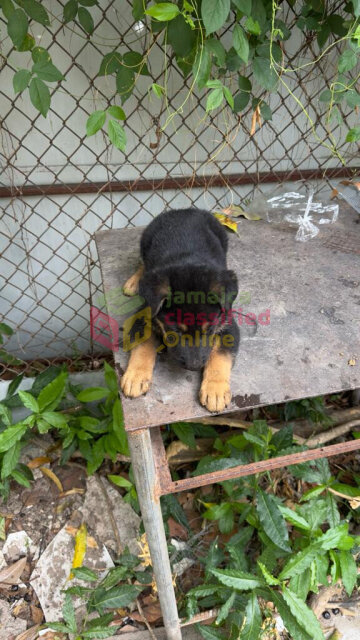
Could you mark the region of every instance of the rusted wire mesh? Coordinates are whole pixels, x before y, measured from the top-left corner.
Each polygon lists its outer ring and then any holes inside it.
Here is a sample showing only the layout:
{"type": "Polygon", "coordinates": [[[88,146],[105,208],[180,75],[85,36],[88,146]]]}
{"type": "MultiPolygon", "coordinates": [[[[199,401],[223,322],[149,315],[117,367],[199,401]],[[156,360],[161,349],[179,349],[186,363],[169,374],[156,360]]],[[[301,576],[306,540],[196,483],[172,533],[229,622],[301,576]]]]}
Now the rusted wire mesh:
{"type": "MultiPolygon", "coordinates": [[[[59,20],[64,3],[54,0],[51,4],[52,25],[49,29],[36,24],[31,28],[38,45],[45,46],[68,80],[52,90],[52,105],[46,121],[31,105],[27,95],[12,93],[12,76],[15,70],[29,64],[30,54],[14,52],[7,37],[2,42],[2,79],[0,89],[2,155],[0,261],[1,318],[16,331],[5,346],[12,355],[25,361],[25,365],[0,364],[0,375],[6,379],[21,370],[31,373],[44,368],[51,362],[65,361],[75,369],[98,366],[101,347],[91,340],[89,322],[90,304],[102,309],[101,282],[93,235],[97,229],[144,225],[166,207],[198,206],[216,209],[252,198],[255,187],[296,179],[324,178],[322,188],[344,174],[344,165],[321,144],[331,136],[338,141],[347,169],[356,166],[357,147],[344,142],[347,129],[353,126],[354,112],[337,104],[330,120],[325,117],[326,106],[317,99],[334,77],[336,51],[291,76],[288,83],[298,102],[284,88],[264,97],[274,116],[250,136],[252,113],[251,103],[240,116],[234,115],[226,108],[205,119],[204,99],[192,91],[190,78],[185,79],[168,51],[169,72],[164,76],[164,56],[160,38],[151,43],[145,29],[134,28],[130,2],[105,0],[91,10],[96,24],[94,34],[89,37],[78,25],[71,23],[64,29],[59,20]],[[143,77],[125,106],[128,141],[125,154],[112,148],[107,137],[100,132],[92,139],[85,136],[85,120],[93,111],[119,102],[113,80],[97,76],[102,56],[116,47],[121,51],[152,49],[149,64],[151,79],[143,77]],[[167,99],[158,100],[146,90],[152,81],[167,85],[167,99]]],[[[315,33],[302,40],[298,29],[284,60],[285,66],[314,60],[319,54],[315,33]]],[[[294,24],[297,16],[288,6],[286,24],[294,24]]],[[[333,12],[342,9],[340,1],[333,12]]]]}

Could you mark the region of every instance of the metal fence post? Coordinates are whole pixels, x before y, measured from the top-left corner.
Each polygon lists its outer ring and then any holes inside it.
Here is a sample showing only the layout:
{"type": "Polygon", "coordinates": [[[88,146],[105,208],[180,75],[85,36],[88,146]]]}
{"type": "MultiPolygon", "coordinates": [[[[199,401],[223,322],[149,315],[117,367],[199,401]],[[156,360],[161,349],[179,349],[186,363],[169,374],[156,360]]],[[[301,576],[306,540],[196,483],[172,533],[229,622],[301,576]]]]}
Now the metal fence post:
{"type": "Polygon", "coordinates": [[[157,477],[149,429],[144,429],[134,432],[128,432],[128,439],[138,497],[151,556],[153,569],[158,591],[164,624],[168,640],[182,640],[181,632],[169,558],[159,497],[157,489],[157,477]]]}

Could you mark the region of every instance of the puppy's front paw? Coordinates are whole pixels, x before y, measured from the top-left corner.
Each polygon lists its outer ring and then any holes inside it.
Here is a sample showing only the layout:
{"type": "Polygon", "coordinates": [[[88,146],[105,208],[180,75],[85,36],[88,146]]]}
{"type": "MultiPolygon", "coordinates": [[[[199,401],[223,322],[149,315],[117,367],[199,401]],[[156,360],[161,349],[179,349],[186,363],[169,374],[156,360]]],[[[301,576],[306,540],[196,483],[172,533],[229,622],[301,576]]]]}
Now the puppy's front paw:
{"type": "Polygon", "coordinates": [[[120,385],[123,392],[126,396],[134,398],[140,396],[144,394],[149,390],[151,382],[152,375],[148,372],[143,370],[144,369],[128,367],[121,379],[120,385]]]}
{"type": "Polygon", "coordinates": [[[218,412],[224,410],[227,405],[231,402],[231,392],[229,382],[226,380],[214,380],[204,379],[201,385],[199,397],[202,405],[212,412],[218,412]]]}
{"type": "Polygon", "coordinates": [[[123,287],[123,293],[128,296],[134,296],[138,293],[139,285],[139,278],[138,273],[135,273],[127,280],[123,287]]]}

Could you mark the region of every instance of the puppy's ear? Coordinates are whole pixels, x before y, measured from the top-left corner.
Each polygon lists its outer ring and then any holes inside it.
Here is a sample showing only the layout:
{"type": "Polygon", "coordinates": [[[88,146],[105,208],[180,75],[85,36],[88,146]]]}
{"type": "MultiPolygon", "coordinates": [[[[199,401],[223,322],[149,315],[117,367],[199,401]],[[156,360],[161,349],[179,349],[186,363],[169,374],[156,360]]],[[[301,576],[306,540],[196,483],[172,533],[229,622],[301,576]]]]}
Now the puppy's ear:
{"type": "Polygon", "coordinates": [[[151,308],[152,316],[156,316],[169,294],[169,281],[166,275],[160,274],[154,271],[149,271],[144,274],[139,283],[139,294],[151,308]]]}
{"type": "Polygon", "coordinates": [[[216,293],[219,297],[219,301],[222,307],[227,311],[231,308],[232,304],[236,297],[238,293],[238,284],[237,277],[234,271],[230,270],[225,270],[217,275],[216,282],[212,284],[211,290],[216,293]]]}

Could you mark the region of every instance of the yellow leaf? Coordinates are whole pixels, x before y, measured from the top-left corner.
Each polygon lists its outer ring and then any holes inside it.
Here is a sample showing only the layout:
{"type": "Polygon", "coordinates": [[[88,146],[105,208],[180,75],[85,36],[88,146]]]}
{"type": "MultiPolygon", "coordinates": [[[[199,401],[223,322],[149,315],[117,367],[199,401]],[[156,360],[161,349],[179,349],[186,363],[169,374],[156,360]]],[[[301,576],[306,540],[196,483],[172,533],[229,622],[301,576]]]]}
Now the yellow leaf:
{"type": "Polygon", "coordinates": [[[55,484],[61,493],[62,491],[63,493],[63,487],[61,482],[58,477],[57,477],[53,471],[45,467],[40,467],[40,471],[45,475],[49,477],[55,484]]]}
{"type": "Polygon", "coordinates": [[[233,217],[237,217],[242,216],[249,220],[259,220],[262,218],[258,214],[250,212],[245,211],[239,206],[235,205],[231,205],[225,209],[223,209],[223,213],[226,215],[233,217]]]}
{"type": "Polygon", "coordinates": [[[219,213],[214,213],[214,215],[219,221],[222,225],[227,227],[232,231],[236,233],[237,233],[237,226],[238,222],[232,221],[226,215],[219,213]]]}
{"type": "Polygon", "coordinates": [[[44,464],[51,462],[50,458],[46,456],[40,456],[42,457],[37,457],[28,462],[27,465],[29,469],[35,469],[44,464]]]}
{"type": "MultiPolygon", "coordinates": [[[[87,530],[86,525],[87,524],[83,523],[78,530],[75,537],[75,546],[73,559],[72,564],[72,568],[76,568],[81,567],[85,556],[87,544],[87,530]]],[[[70,580],[75,576],[71,571],[69,578],[70,580]]]]}

